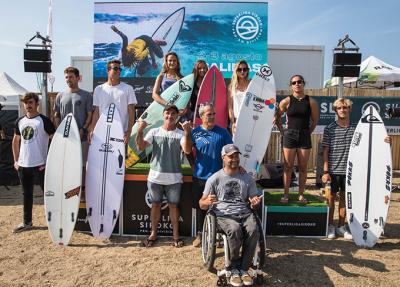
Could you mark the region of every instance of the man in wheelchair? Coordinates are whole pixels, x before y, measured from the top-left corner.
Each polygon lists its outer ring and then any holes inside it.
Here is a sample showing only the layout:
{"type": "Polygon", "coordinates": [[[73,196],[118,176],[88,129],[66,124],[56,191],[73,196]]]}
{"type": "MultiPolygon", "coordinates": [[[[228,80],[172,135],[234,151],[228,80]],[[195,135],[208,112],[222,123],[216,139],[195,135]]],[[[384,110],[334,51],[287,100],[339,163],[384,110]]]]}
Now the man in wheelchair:
{"type": "Polygon", "coordinates": [[[248,273],[257,246],[260,235],[255,216],[252,210],[259,206],[261,198],[257,196],[257,189],[254,179],[247,173],[240,172],[239,167],[239,150],[234,144],[228,144],[223,147],[221,153],[224,165],[223,168],[214,174],[207,180],[203,194],[199,202],[201,208],[205,210],[211,206],[217,218],[217,223],[226,235],[228,244],[229,256],[229,262],[225,262],[226,270],[231,272],[229,282],[232,286],[240,286],[244,285],[248,286],[253,284],[253,277],[248,273]],[[242,256],[240,256],[240,249],[242,248],[242,256]]]}

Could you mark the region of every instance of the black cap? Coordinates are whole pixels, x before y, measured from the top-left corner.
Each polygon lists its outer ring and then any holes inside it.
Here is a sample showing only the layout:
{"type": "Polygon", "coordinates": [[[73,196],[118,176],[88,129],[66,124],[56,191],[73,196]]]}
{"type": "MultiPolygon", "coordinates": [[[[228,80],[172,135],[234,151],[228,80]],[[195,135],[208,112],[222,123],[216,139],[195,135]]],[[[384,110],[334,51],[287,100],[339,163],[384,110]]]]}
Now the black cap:
{"type": "Polygon", "coordinates": [[[164,112],[171,109],[175,110],[178,114],[179,113],[179,109],[174,105],[170,105],[168,104],[164,107],[163,112],[164,112]]]}

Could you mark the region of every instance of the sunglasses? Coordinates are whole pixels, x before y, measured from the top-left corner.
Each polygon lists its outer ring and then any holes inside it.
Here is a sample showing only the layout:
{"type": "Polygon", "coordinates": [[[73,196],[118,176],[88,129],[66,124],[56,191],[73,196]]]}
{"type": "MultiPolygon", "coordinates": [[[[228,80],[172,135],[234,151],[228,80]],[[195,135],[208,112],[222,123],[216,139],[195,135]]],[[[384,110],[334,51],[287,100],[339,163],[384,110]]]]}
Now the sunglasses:
{"type": "Polygon", "coordinates": [[[113,70],[117,72],[117,71],[121,71],[122,69],[119,67],[110,67],[109,66],[108,71],[113,70]]]}
{"type": "Polygon", "coordinates": [[[239,68],[238,67],[237,72],[248,72],[249,70],[249,68],[239,68]]]}
{"type": "Polygon", "coordinates": [[[297,85],[295,84],[302,85],[303,83],[303,81],[301,80],[296,80],[298,81],[293,81],[292,80],[291,85],[297,85]]]}

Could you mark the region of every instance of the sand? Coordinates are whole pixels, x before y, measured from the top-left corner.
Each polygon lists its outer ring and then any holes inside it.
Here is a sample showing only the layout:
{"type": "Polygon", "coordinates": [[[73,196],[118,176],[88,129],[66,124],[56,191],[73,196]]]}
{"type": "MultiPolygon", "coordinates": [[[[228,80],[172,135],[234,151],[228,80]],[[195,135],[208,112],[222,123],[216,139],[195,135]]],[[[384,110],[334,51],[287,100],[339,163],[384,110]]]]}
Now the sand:
{"type": "MultiPolygon", "coordinates": [[[[171,247],[169,238],[161,239],[153,248],[143,248],[139,246],[141,238],[131,237],[113,237],[106,241],[100,241],[85,233],[74,232],[70,246],[65,247],[53,245],[47,230],[44,214],[43,197],[39,188],[35,188],[33,216],[34,229],[13,235],[10,231],[22,220],[22,194],[20,186],[12,187],[8,190],[0,185],[0,286],[177,286],[216,286],[216,275],[207,271],[203,266],[199,249],[191,246],[191,238],[185,238],[186,247],[180,248],[171,247]]],[[[396,191],[393,195],[384,235],[373,249],[360,249],[352,242],[341,238],[333,240],[309,238],[267,237],[267,258],[264,273],[266,286],[398,286],[400,281],[400,194],[396,191]]],[[[222,268],[222,250],[218,250],[217,268],[222,268]]],[[[398,173],[394,183],[399,184],[398,173]]]]}

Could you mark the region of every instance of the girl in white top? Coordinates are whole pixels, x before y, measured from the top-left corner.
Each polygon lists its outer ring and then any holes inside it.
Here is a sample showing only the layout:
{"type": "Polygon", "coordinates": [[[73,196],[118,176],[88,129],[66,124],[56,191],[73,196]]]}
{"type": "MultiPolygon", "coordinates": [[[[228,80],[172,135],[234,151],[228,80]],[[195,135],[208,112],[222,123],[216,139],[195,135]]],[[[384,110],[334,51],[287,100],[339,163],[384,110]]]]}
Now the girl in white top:
{"type": "Polygon", "coordinates": [[[235,134],[235,124],[243,101],[246,93],[246,91],[250,81],[249,76],[249,66],[247,62],[241,59],[235,66],[232,77],[231,82],[228,88],[228,108],[229,118],[232,125],[232,133],[235,134]]]}

